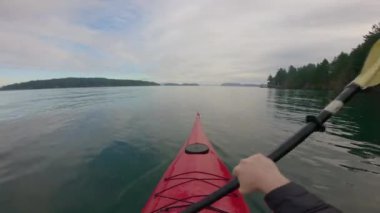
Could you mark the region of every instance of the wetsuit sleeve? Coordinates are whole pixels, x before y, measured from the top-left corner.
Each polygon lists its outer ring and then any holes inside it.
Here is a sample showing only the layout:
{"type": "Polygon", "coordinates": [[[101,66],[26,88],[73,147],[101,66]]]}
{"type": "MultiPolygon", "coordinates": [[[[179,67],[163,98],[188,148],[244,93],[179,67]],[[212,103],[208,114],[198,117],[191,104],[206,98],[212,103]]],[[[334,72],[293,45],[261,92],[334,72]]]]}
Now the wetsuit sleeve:
{"type": "Polygon", "coordinates": [[[267,204],[274,213],[340,213],[341,211],[323,201],[316,196],[310,193],[302,187],[292,182],[273,190],[265,196],[265,200],[267,204]]]}

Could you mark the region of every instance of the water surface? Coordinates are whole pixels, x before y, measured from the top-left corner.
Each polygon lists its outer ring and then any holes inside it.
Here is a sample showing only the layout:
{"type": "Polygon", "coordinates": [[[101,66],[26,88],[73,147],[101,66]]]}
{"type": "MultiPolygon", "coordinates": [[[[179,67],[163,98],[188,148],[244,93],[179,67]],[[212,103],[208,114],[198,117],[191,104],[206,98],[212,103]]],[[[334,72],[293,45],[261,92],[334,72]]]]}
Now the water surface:
{"type": "MultiPolygon", "coordinates": [[[[196,112],[201,112],[204,129],[223,160],[231,168],[242,158],[257,152],[268,153],[304,124],[305,115],[317,113],[335,94],[322,91],[280,90],[257,88],[229,87],[211,87],[141,87],[85,88],[9,91],[0,91],[0,212],[18,213],[31,212],[139,212],[162,174],[188,136],[196,112]]],[[[326,133],[315,133],[303,144],[279,162],[280,168],[287,176],[345,212],[379,212],[380,196],[378,192],[380,188],[380,133],[379,129],[380,117],[380,98],[370,94],[360,94],[337,116],[328,121],[326,133]]],[[[268,212],[260,194],[245,196],[253,212],[268,212]]]]}

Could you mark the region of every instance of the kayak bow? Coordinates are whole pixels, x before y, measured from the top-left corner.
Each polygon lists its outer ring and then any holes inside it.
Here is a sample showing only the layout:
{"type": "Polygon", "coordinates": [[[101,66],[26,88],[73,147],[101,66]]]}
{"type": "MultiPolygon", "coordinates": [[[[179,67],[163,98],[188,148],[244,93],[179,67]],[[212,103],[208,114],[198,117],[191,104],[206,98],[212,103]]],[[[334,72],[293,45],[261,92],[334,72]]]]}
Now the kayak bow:
{"type": "MultiPolygon", "coordinates": [[[[180,212],[190,205],[200,200],[227,183],[231,178],[231,174],[223,162],[218,156],[202,129],[200,117],[198,112],[191,133],[186,142],[180,150],[175,159],[168,168],[159,182],[142,211],[143,213],[166,212],[180,212]]],[[[250,212],[242,196],[238,191],[234,191],[200,212],[250,212]]]]}

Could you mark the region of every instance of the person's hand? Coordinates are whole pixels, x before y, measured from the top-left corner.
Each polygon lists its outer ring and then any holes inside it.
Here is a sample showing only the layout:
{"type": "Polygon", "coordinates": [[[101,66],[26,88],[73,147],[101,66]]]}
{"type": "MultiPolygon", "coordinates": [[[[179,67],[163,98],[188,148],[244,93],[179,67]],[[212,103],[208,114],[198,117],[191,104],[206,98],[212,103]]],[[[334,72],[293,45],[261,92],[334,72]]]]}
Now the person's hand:
{"type": "Polygon", "coordinates": [[[255,191],[260,191],[266,194],[273,190],[290,182],[288,179],[283,176],[273,161],[265,156],[261,154],[256,154],[241,160],[239,164],[234,168],[233,173],[238,179],[240,183],[239,191],[242,193],[249,193],[255,191]]]}

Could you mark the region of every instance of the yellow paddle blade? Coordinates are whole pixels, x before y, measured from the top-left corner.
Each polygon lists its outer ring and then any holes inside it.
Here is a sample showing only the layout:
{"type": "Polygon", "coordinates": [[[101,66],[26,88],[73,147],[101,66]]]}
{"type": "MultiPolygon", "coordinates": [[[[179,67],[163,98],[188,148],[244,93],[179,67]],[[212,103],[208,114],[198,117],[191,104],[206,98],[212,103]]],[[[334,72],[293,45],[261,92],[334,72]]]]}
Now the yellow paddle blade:
{"type": "Polygon", "coordinates": [[[353,82],[357,84],[363,89],[374,86],[380,84],[380,40],[378,40],[373,46],[370,51],[368,55],[364,65],[359,76],[356,77],[353,82]]]}

